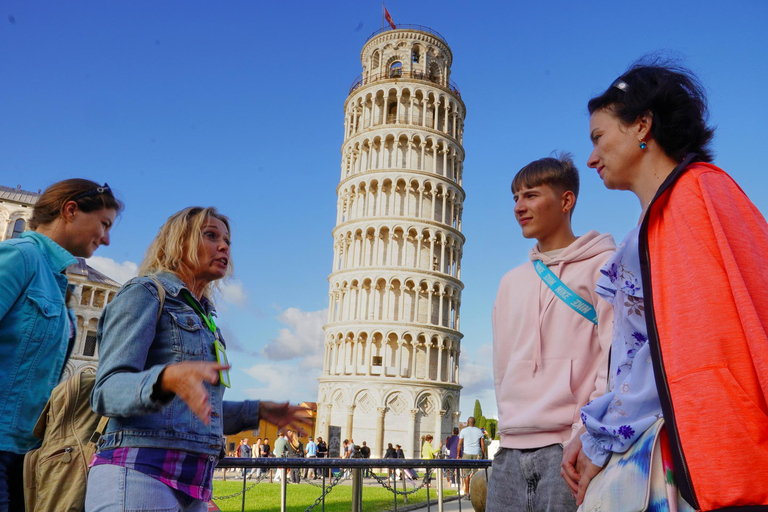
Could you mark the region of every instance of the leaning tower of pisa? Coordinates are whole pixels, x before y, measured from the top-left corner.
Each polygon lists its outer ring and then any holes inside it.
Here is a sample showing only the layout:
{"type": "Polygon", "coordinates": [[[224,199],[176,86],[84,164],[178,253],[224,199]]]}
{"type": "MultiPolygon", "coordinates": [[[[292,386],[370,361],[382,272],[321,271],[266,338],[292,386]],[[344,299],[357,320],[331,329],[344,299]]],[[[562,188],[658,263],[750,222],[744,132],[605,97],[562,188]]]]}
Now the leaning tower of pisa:
{"type": "Polygon", "coordinates": [[[361,51],[362,75],[353,83],[344,106],[345,118],[334,247],[333,268],[329,278],[329,316],[325,331],[324,373],[320,376],[316,433],[329,441],[332,457],[339,440],[351,438],[359,445],[366,440],[373,457],[383,456],[387,443],[401,444],[407,457],[419,456],[419,438],[429,433],[443,440],[459,422],[459,367],[460,343],[459,316],[462,287],[460,267],[464,238],[461,232],[462,207],[465,194],[462,188],[464,105],[458,88],[449,77],[453,54],[442,35],[423,26],[402,25],[395,29],[380,29],[369,38],[361,51]]]}

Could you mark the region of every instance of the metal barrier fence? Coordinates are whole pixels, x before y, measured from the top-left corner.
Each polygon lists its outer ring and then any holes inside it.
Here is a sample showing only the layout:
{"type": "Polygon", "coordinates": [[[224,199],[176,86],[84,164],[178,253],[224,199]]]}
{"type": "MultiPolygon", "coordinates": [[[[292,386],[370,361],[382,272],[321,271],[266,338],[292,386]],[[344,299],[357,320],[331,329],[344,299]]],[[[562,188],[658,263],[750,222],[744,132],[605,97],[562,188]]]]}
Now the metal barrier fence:
{"type": "MultiPolygon", "coordinates": [[[[306,507],[305,512],[310,512],[320,505],[320,510],[325,511],[325,498],[342,480],[345,471],[340,471],[337,477],[330,470],[334,469],[345,470],[349,469],[352,477],[352,495],[351,512],[362,512],[363,508],[362,494],[363,484],[363,471],[368,469],[403,470],[417,468],[422,468],[426,470],[421,484],[407,491],[404,479],[403,490],[397,490],[397,479],[394,480],[394,486],[389,486],[390,476],[381,478],[372,473],[375,480],[383,487],[393,493],[394,511],[398,509],[397,496],[407,496],[423,488],[427,488],[427,511],[432,510],[429,495],[430,484],[435,480],[437,497],[437,512],[443,512],[443,469],[459,471],[463,469],[484,470],[487,482],[487,468],[491,466],[491,461],[486,459],[475,460],[469,459],[395,459],[287,458],[225,458],[220,461],[217,468],[236,469],[243,469],[242,481],[243,485],[242,491],[228,496],[214,496],[213,500],[229,499],[242,494],[241,512],[245,512],[245,494],[264,479],[264,475],[256,477],[256,482],[248,487],[248,470],[266,470],[266,475],[276,468],[280,475],[280,512],[286,512],[288,469],[309,469],[320,470],[321,476],[320,494],[313,504],[306,507]],[[432,474],[436,469],[438,474],[433,478],[432,474]]],[[[459,504],[459,511],[463,510],[461,498],[459,504]]],[[[473,508],[469,504],[466,509],[471,512],[473,508]]]]}

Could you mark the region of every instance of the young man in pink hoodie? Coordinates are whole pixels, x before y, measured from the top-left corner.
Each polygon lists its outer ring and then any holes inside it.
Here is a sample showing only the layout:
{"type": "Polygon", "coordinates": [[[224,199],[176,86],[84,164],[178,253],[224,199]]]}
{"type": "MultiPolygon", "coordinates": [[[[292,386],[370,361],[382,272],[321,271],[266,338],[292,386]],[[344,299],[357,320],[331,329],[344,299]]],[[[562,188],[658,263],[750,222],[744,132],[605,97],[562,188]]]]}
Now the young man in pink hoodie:
{"type": "Polygon", "coordinates": [[[578,436],[581,427],[580,408],[605,391],[612,326],[612,311],[607,301],[599,301],[594,289],[602,267],[616,247],[612,236],[592,231],[577,237],[572,231],[571,220],[579,189],[578,171],[567,153],[556,158],[545,158],[532,162],[519,171],[512,183],[515,216],[525,238],[537,240],[530,252],[530,261],[510,271],[502,278],[493,310],[494,378],[498,408],[501,448],[495,455],[488,488],[486,511],[491,512],[515,510],[564,512],[577,509],[576,502],[561,475],[562,446],[578,436]]]}

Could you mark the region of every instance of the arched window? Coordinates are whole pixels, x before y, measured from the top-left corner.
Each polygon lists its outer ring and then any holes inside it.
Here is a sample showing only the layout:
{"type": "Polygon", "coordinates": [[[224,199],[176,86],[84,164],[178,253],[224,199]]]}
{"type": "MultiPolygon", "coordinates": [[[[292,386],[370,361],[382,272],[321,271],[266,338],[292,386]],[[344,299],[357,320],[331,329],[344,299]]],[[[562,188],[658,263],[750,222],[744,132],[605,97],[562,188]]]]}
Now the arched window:
{"type": "Polygon", "coordinates": [[[374,74],[378,74],[380,70],[379,71],[380,63],[380,55],[377,49],[373,54],[372,59],[372,71],[374,74]]]}
{"type": "Polygon", "coordinates": [[[397,123],[397,102],[392,102],[389,106],[387,113],[387,123],[397,123]]]}
{"type": "Polygon", "coordinates": [[[441,71],[440,67],[437,63],[433,62],[429,64],[428,76],[428,80],[437,83],[441,83],[441,71]]]}
{"type": "Polygon", "coordinates": [[[400,62],[394,62],[390,67],[390,72],[389,74],[390,78],[398,78],[402,77],[402,63],[400,62]]]}
{"type": "Polygon", "coordinates": [[[25,231],[26,223],[24,219],[17,219],[14,224],[13,232],[11,237],[14,238],[19,238],[20,235],[25,231]]]}

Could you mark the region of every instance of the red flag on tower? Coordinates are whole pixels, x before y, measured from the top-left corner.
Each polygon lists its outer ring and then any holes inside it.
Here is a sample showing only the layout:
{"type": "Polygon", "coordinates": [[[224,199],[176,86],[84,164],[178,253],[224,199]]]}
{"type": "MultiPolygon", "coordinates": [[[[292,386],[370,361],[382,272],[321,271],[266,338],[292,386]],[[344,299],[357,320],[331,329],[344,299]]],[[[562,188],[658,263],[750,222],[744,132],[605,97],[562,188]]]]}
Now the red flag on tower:
{"type": "Polygon", "coordinates": [[[385,18],[392,28],[392,29],[396,29],[396,25],[394,23],[390,14],[386,8],[385,6],[384,8],[384,12],[385,18]]]}

